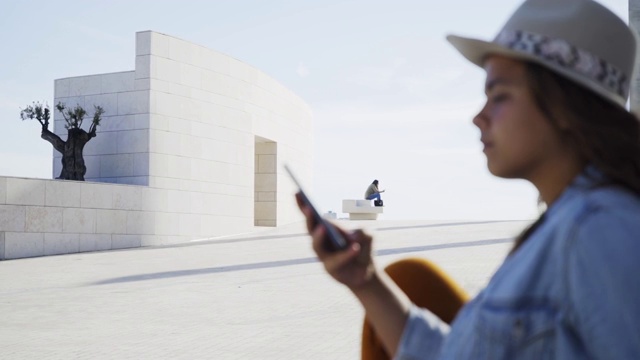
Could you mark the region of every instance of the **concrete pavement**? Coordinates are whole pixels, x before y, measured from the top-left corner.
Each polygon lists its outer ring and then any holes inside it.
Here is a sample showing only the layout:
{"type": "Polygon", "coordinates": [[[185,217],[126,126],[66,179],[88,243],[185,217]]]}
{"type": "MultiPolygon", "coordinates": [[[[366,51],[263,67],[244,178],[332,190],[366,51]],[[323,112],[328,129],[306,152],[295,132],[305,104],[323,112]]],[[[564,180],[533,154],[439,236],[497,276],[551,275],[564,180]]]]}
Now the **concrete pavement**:
{"type": "MultiPolygon", "coordinates": [[[[302,223],[253,233],[168,247],[146,248],[0,261],[0,349],[3,359],[356,359],[359,355],[359,340],[363,313],[359,305],[347,290],[329,278],[315,259],[302,223]]],[[[378,267],[407,256],[426,257],[440,265],[470,293],[475,294],[483,287],[509,250],[512,238],[527,225],[528,221],[492,222],[464,222],[380,221],[338,221],[339,225],[349,228],[363,227],[374,235],[378,267]]]]}

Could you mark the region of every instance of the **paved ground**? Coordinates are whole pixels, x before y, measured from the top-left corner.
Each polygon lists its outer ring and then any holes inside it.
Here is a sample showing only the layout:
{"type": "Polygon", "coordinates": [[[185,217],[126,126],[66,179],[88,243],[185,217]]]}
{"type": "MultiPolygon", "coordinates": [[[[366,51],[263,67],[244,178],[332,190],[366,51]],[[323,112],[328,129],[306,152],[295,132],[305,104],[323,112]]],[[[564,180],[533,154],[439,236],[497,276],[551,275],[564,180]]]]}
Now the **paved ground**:
{"type": "MultiPolygon", "coordinates": [[[[342,287],[329,278],[315,259],[301,224],[254,233],[179,246],[77,254],[0,262],[0,358],[9,359],[358,359],[359,341],[362,311],[352,296],[342,287]]],[[[473,295],[482,288],[508,251],[512,238],[525,226],[526,222],[437,223],[425,221],[338,221],[344,227],[364,227],[375,234],[378,265],[383,266],[397,259],[410,256],[427,257],[442,266],[473,295]]]]}

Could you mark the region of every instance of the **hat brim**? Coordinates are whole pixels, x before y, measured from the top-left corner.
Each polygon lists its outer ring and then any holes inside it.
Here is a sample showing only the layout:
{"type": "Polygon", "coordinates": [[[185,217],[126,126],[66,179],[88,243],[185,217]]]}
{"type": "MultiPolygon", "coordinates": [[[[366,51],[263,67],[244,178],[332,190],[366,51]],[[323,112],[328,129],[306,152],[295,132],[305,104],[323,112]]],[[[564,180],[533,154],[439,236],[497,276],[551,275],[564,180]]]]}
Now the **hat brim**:
{"type": "Polygon", "coordinates": [[[616,96],[609,91],[589,81],[583,76],[567,69],[539,58],[531,54],[521,52],[510,49],[498,44],[481,40],[453,35],[448,35],[446,38],[466,59],[480,67],[484,67],[484,62],[489,55],[500,55],[520,60],[532,62],[540,65],[594,92],[609,101],[624,108],[626,107],[626,100],[620,96],[616,96]]]}

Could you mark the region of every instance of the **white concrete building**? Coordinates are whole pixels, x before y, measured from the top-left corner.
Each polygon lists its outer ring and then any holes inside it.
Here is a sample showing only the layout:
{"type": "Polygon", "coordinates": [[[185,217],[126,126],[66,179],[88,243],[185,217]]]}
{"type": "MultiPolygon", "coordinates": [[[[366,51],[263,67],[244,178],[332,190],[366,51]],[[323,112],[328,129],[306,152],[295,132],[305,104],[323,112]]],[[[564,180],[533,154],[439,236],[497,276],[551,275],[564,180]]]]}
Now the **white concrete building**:
{"type": "MultiPolygon", "coordinates": [[[[285,175],[283,164],[288,163],[305,184],[311,185],[312,117],[309,107],[298,97],[273,79],[256,69],[224,54],[160,33],[145,31],[136,34],[136,65],[133,71],[59,79],[55,81],[55,103],[60,101],[71,107],[81,104],[88,112],[89,123],[94,104],[102,106],[106,111],[97,136],[85,146],[86,182],[0,177],[0,259],[174,243],[253,231],[256,226],[278,226],[302,219],[293,201],[294,185],[285,175]]],[[[54,118],[54,132],[66,140],[63,116],[56,111],[54,118]]],[[[53,178],[61,172],[61,155],[54,150],[53,178]]]]}

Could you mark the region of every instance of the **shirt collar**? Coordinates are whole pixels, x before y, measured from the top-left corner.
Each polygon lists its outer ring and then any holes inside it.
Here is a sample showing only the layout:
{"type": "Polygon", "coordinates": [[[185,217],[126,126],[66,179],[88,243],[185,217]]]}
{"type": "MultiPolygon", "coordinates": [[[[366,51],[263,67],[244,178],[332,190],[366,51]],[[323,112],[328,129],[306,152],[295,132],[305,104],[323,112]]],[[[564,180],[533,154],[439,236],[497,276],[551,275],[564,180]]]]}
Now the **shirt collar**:
{"type": "Polygon", "coordinates": [[[583,192],[603,182],[607,177],[598,169],[593,165],[590,164],[585,167],[582,172],[578,174],[566,189],[562,193],[558,199],[551,205],[543,215],[543,217],[547,217],[553,215],[561,205],[583,192]]]}

